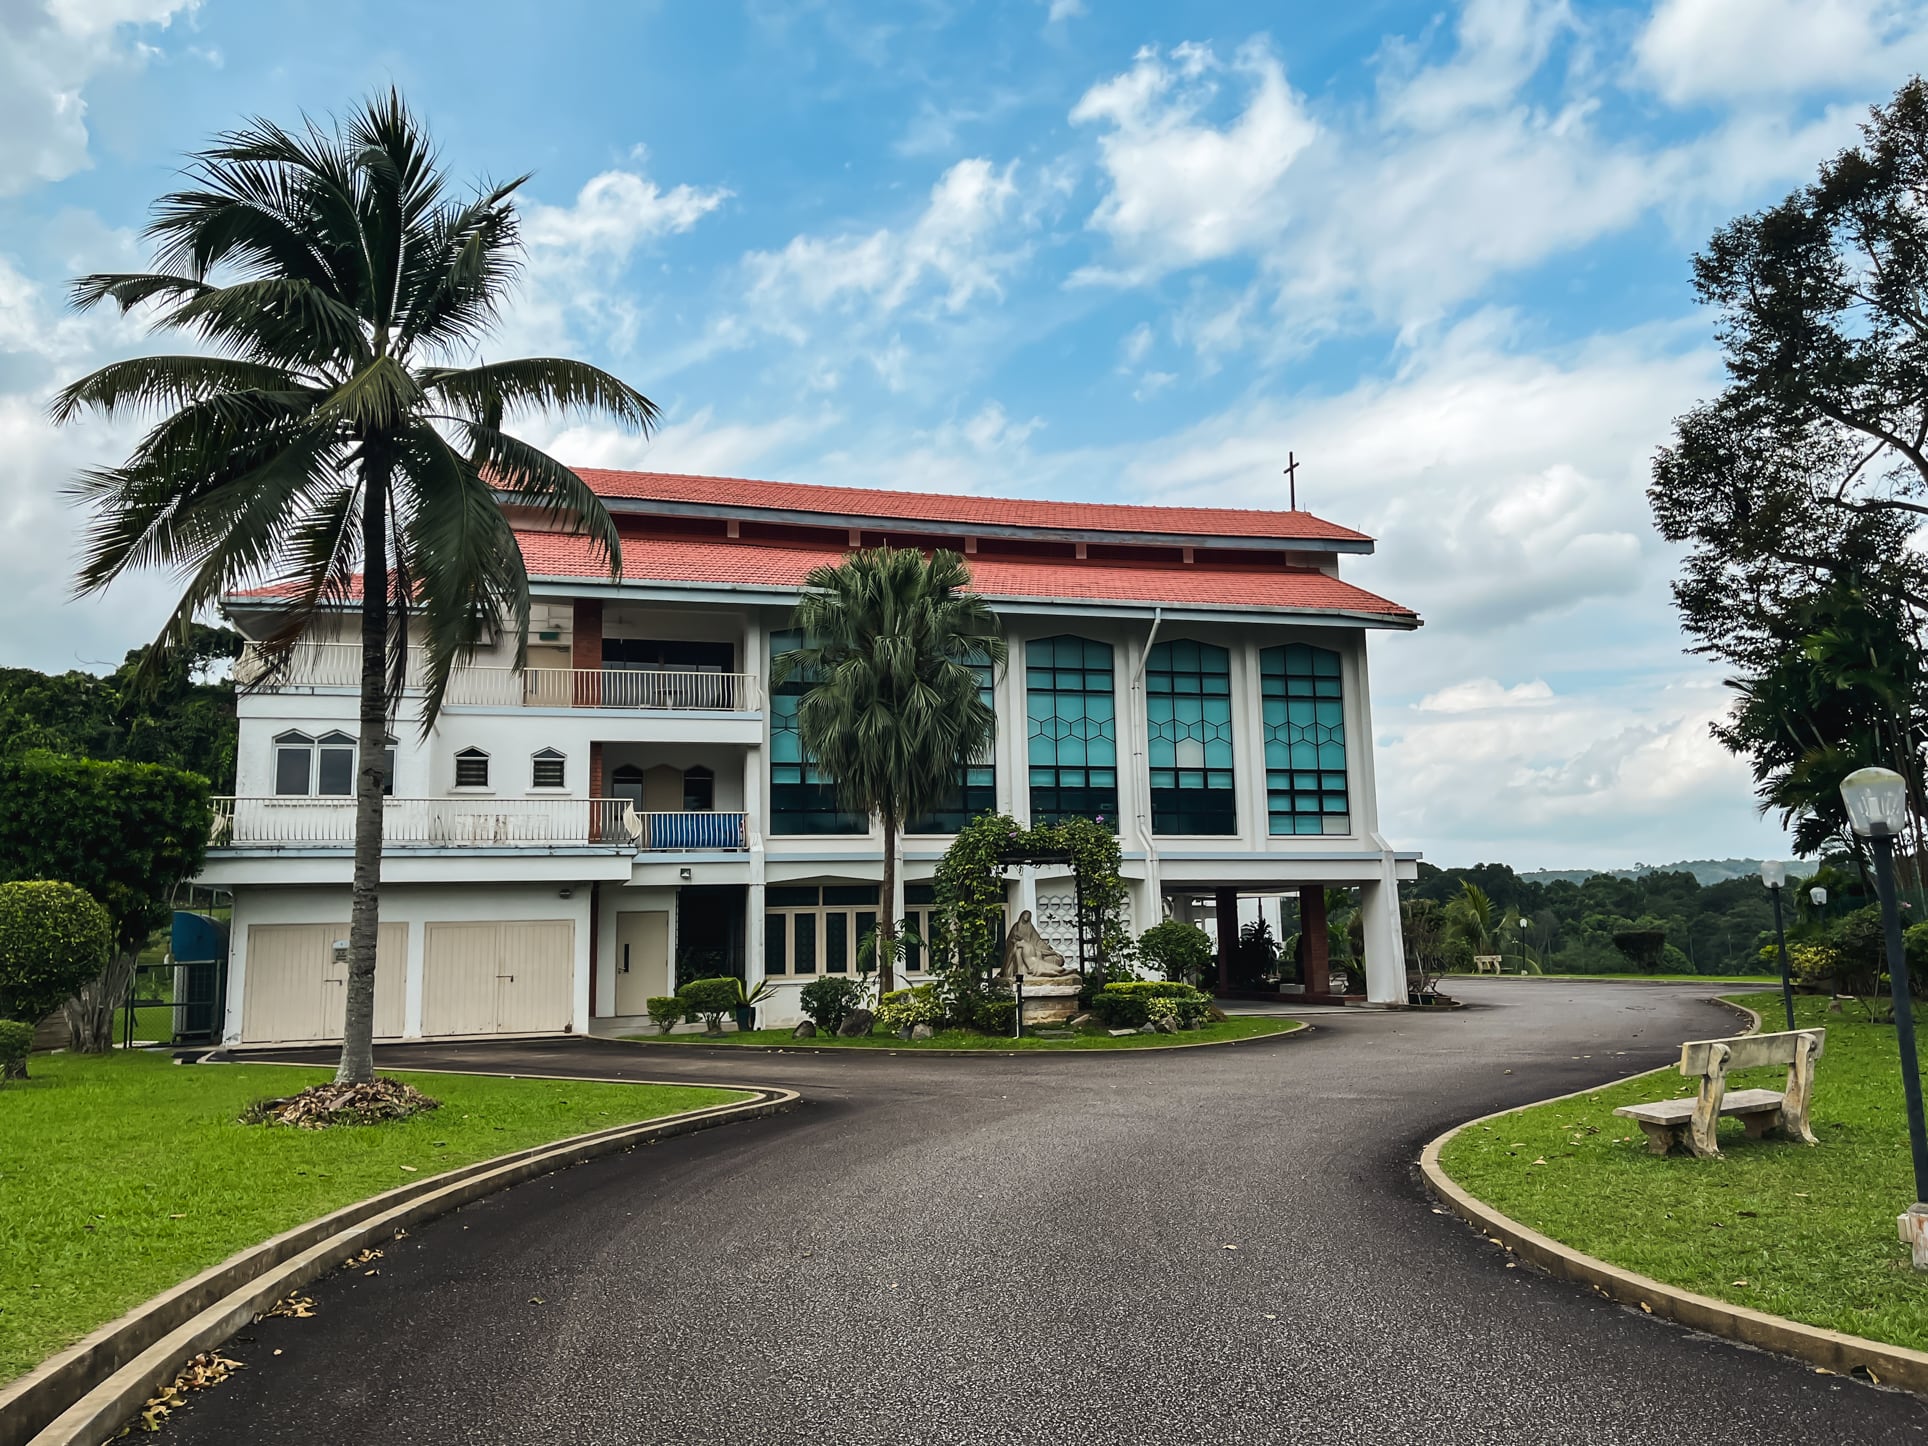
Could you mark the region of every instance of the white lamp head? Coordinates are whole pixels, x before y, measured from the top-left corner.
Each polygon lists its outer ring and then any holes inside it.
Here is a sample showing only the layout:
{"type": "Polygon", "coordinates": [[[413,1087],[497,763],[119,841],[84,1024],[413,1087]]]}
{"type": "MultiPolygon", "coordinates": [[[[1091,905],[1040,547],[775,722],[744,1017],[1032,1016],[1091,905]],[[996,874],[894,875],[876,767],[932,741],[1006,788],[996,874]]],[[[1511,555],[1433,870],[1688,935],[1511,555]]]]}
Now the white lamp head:
{"type": "Polygon", "coordinates": [[[1854,832],[1864,837],[1895,837],[1901,832],[1906,816],[1906,787],[1902,776],[1888,769],[1870,767],[1857,770],[1843,779],[1840,789],[1854,832]]]}
{"type": "Polygon", "coordinates": [[[1785,885],[1787,874],[1787,863],[1776,860],[1768,860],[1761,862],[1760,875],[1765,886],[1771,889],[1779,889],[1785,885]]]}
{"type": "Polygon", "coordinates": [[[1809,896],[1812,903],[1817,907],[1824,906],[1828,900],[1828,892],[1825,887],[1816,885],[1809,890],[1809,896]]]}

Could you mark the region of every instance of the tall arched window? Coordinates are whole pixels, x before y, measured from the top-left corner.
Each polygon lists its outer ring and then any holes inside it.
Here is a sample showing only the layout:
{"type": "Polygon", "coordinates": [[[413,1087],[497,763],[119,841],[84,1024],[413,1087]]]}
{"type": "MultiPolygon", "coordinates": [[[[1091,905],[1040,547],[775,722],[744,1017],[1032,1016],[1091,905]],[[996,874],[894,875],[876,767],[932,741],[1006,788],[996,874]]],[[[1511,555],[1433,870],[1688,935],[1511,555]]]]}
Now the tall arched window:
{"type": "MultiPolygon", "coordinates": [[[[978,760],[961,769],[951,796],[935,813],[910,821],[905,830],[912,834],[955,834],[974,816],[997,809],[994,740],[978,760]]],[[[988,659],[975,654],[968,663],[977,679],[980,700],[988,708],[995,709],[994,671],[988,659]]]]}
{"type": "Polygon", "coordinates": [[[1056,822],[1068,817],[1100,818],[1115,831],[1118,811],[1117,760],[1113,649],[1106,644],[1070,635],[1031,641],[1026,646],[1026,693],[1030,798],[1032,822],[1056,822]]]}
{"type": "Polygon", "coordinates": [[[715,775],[712,769],[699,765],[684,769],[683,776],[682,808],[684,812],[709,812],[715,809],[715,775]]]}
{"type": "Polygon", "coordinates": [[[1222,647],[1186,640],[1159,643],[1148,652],[1145,677],[1152,822],[1155,833],[1179,835],[1228,835],[1237,833],[1229,664],[1229,653],[1222,647]]]}
{"type": "Polygon", "coordinates": [[[1260,652],[1270,835],[1351,833],[1347,782],[1343,692],[1340,655],[1332,650],[1294,643],[1260,652]]]}

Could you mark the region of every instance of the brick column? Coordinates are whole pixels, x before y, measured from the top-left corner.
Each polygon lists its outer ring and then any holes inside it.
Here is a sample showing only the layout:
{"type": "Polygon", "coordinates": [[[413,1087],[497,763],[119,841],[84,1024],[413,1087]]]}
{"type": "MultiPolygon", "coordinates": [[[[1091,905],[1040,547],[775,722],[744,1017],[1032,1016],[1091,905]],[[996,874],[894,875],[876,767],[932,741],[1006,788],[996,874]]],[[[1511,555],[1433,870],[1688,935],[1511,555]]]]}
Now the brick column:
{"type": "Polygon", "coordinates": [[[1219,946],[1218,961],[1218,989],[1222,993],[1231,987],[1229,968],[1230,960],[1239,943],[1238,890],[1221,888],[1216,891],[1216,915],[1219,946]]]}
{"type": "Polygon", "coordinates": [[[1322,995],[1330,992],[1329,959],[1329,934],[1323,886],[1304,886],[1299,891],[1299,898],[1302,941],[1302,980],[1305,993],[1322,995]]]}
{"type": "Polygon", "coordinates": [[[601,671],[603,667],[603,604],[600,599],[577,599],[573,602],[572,641],[572,668],[576,670],[574,696],[575,706],[598,707],[601,702],[601,671]]]}
{"type": "MultiPolygon", "coordinates": [[[[586,784],[588,797],[592,800],[606,797],[603,781],[603,744],[599,741],[592,741],[590,745],[586,784]]],[[[590,803],[590,842],[599,842],[601,833],[601,815],[596,806],[590,803]]]]}

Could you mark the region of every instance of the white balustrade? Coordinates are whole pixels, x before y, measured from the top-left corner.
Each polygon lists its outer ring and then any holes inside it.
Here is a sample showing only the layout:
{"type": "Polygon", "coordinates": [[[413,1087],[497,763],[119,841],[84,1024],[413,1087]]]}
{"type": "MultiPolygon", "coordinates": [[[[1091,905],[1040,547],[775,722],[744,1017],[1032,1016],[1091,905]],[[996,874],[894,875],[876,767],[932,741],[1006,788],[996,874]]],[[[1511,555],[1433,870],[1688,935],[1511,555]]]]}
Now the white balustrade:
{"type": "MultiPolygon", "coordinates": [[[[528,668],[476,665],[455,668],[444,701],[454,705],[497,707],[597,708],[645,711],[755,711],[760,705],[760,694],[752,674],[689,670],[528,668]]],[[[278,668],[258,645],[248,644],[233,670],[236,682],[244,687],[266,692],[307,687],[354,688],[360,683],[360,648],[349,643],[300,643],[278,668]]],[[[427,673],[421,648],[410,647],[407,687],[419,690],[427,673]]]]}
{"type": "MultiPolygon", "coordinates": [[[[747,847],[745,816],[740,813],[637,813],[626,799],[460,797],[386,798],[383,810],[383,847],[543,847],[604,845],[612,848],[654,850],[741,850],[747,847]]],[[[345,848],[353,845],[355,813],[354,798],[279,797],[216,797],[213,846],[239,848],[345,848]]]]}

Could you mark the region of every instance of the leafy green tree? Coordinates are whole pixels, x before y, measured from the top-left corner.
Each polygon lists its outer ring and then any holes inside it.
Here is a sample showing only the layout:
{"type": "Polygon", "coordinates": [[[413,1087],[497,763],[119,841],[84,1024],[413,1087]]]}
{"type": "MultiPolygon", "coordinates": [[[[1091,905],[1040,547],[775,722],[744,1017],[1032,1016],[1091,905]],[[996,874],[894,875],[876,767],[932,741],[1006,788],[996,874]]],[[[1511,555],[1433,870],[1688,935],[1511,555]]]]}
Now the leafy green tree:
{"type": "Polygon", "coordinates": [[[59,879],[81,888],[105,909],[113,925],[113,954],[95,979],[81,987],[67,1009],[77,1048],[90,1052],[111,1048],[113,1013],[126,996],[140,950],[154,930],[168,920],[176,887],[200,869],[212,826],[207,780],[159,765],[85,760],[42,752],[0,757],[0,881],[59,879]]]}
{"type": "Polygon", "coordinates": [[[802,746],[834,783],[844,808],[881,818],[884,868],[877,932],[879,995],[892,991],[897,841],[903,822],[935,811],[955,789],[959,770],[986,750],[994,738],[995,716],[981,700],[973,664],[1002,668],[1007,654],[996,617],[981,599],[967,590],[971,576],[960,554],[941,549],[927,559],[919,550],[884,547],[856,551],[839,564],[812,570],[794,617],[802,644],[774,660],[773,682],[802,678],[810,686],[798,705],[798,725],[802,746]]]}
{"type": "Polygon", "coordinates": [[[621,549],[614,521],[576,473],[503,429],[505,416],[545,410],[600,416],[646,430],[657,410],[642,394],[589,365],[551,358],[458,366],[495,323],[521,261],[514,196],[521,178],[457,196],[422,127],[393,90],[360,106],[331,131],[255,120],[194,157],[185,188],[161,198],[147,233],[157,247],[153,273],[86,276],[73,287],[77,306],[158,307],[157,327],[195,333],[213,354],[140,357],[106,366],[58,394],[54,419],[154,410],[164,414],[122,465],[84,474],[74,494],[91,512],[78,586],[89,593],[140,567],[170,567],[188,579],[154,657],[227,591],[267,582],[286,588],[285,622],[274,643],[288,648],[339,599],[359,589],[360,714],[346,1023],[338,1079],[372,1080],[373,999],[381,859],[384,740],[402,691],[410,632],[420,633],[427,665],[422,727],[433,724],[451,672],[498,625],[516,637],[519,666],[530,612],[526,571],[503,503],[538,511],[560,528],[587,536],[616,575],[621,549]]]}
{"type": "MultiPolygon", "coordinates": [[[[107,911],[85,891],[65,882],[40,880],[0,883],[0,1020],[11,1018],[31,1028],[104,970],[115,937],[107,911]]],[[[0,1078],[26,1078],[25,1058],[7,1061],[0,1078]]]]}
{"type": "Polygon", "coordinates": [[[1137,948],[1141,958],[1161,971],[1167,980],[1197,985],[1206,978],[1214,963],[1216,947],[1211,937],[1195,925],[1176,919],[1167,919],[1141,933],[1137,948]]]}

